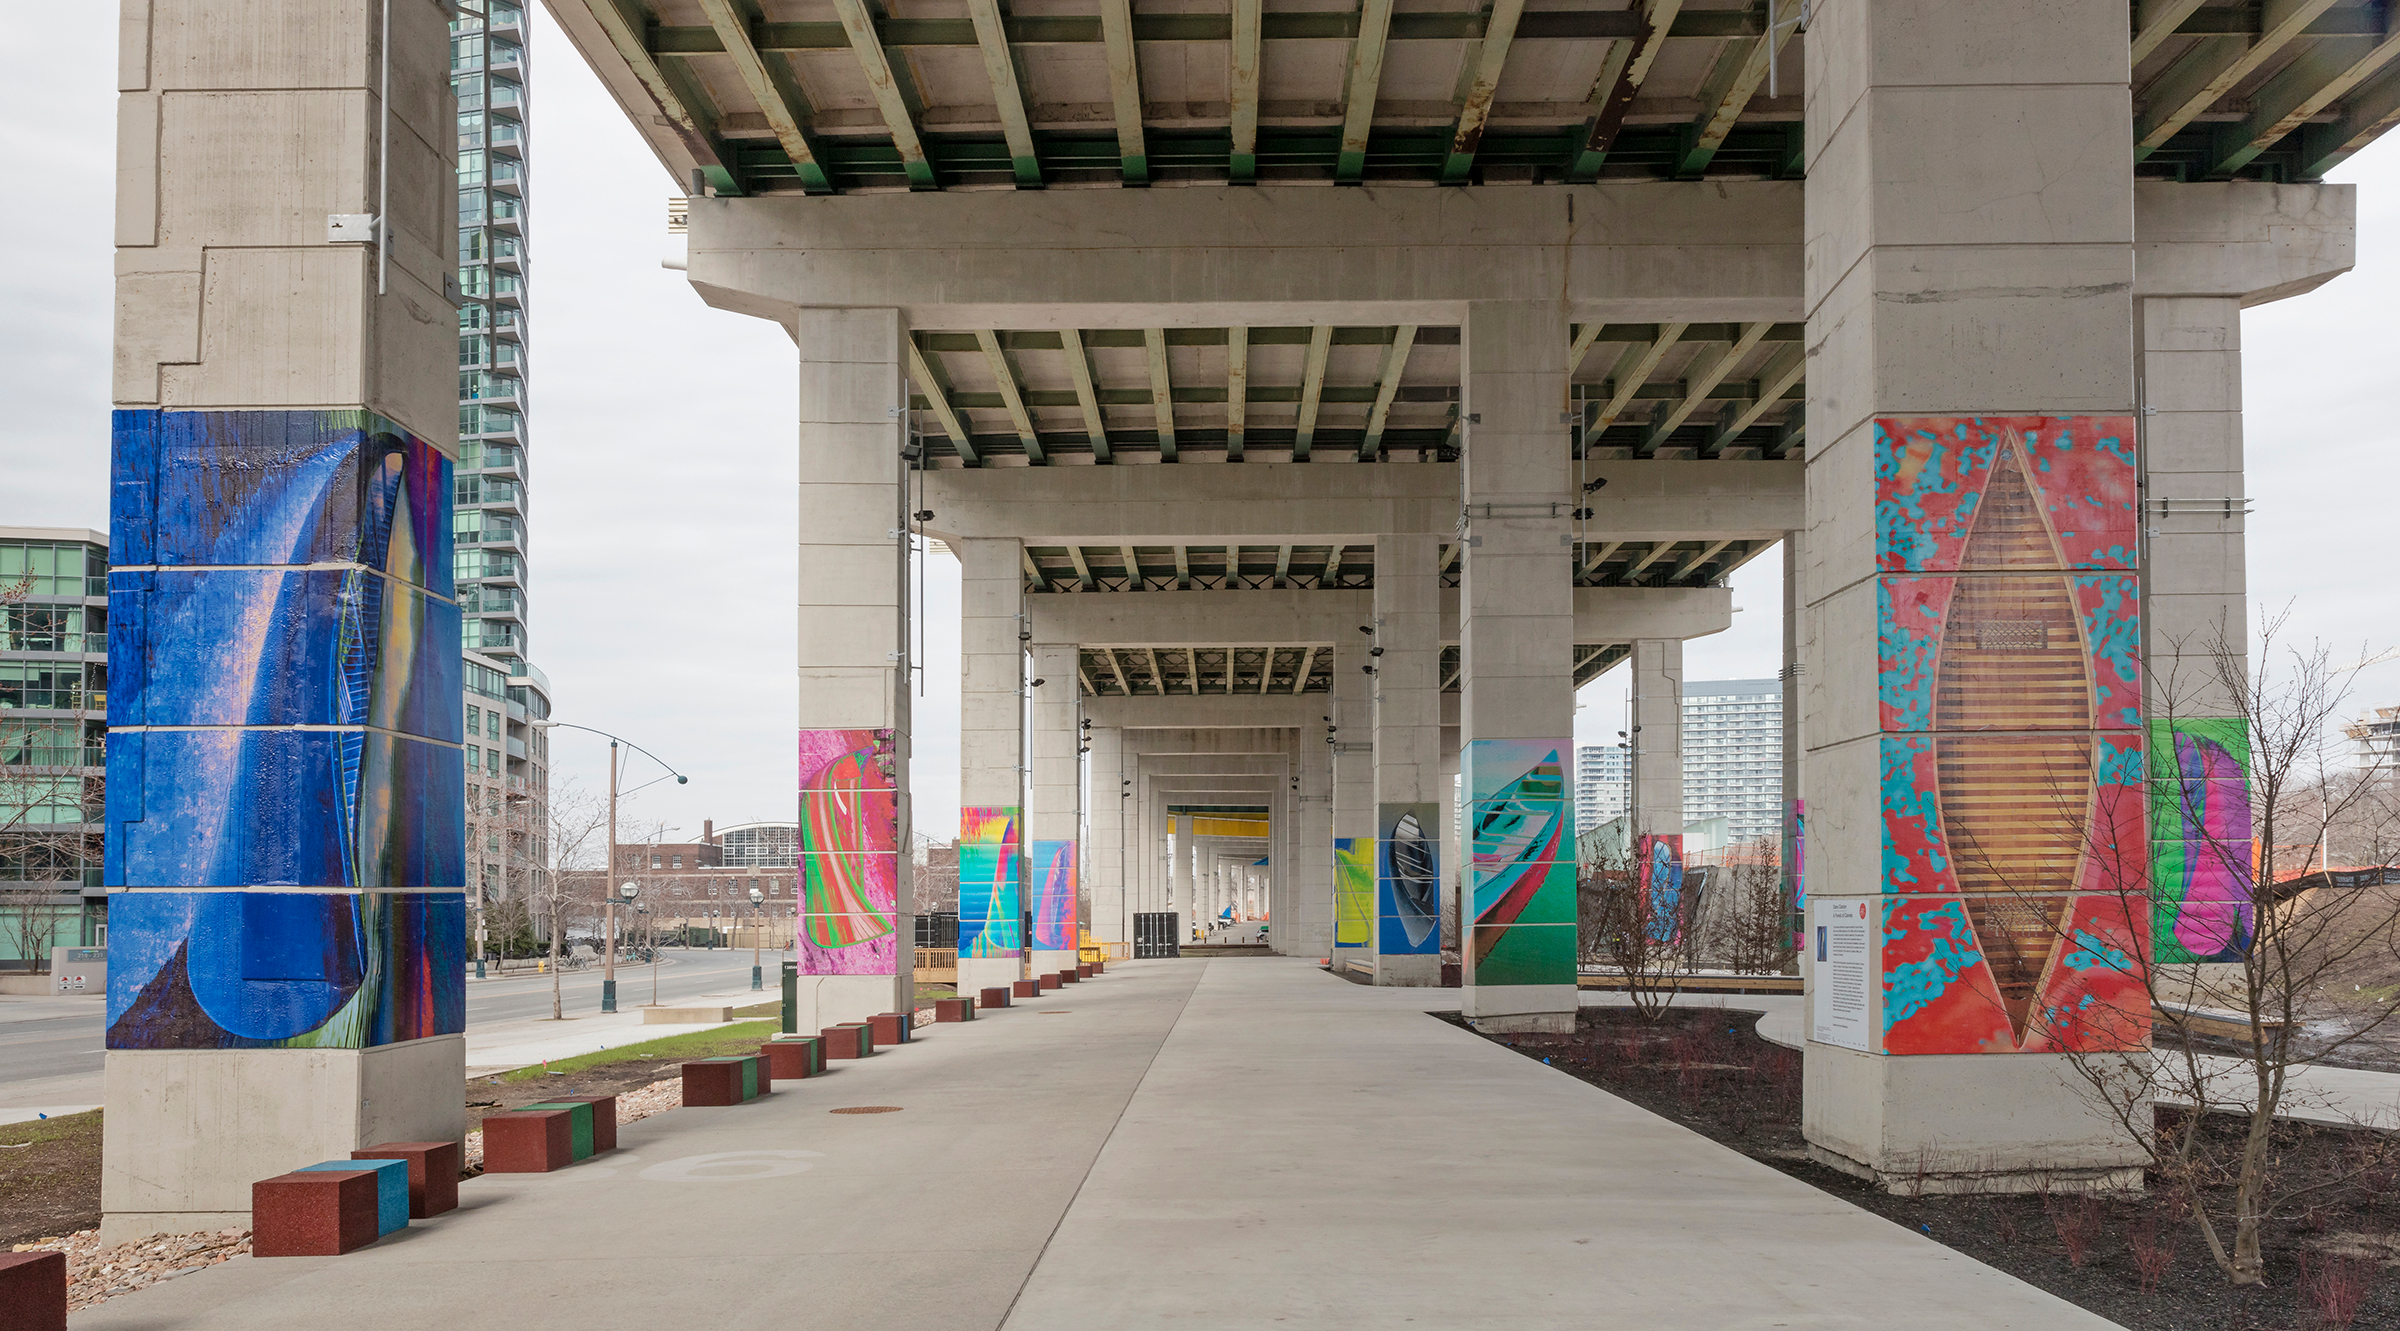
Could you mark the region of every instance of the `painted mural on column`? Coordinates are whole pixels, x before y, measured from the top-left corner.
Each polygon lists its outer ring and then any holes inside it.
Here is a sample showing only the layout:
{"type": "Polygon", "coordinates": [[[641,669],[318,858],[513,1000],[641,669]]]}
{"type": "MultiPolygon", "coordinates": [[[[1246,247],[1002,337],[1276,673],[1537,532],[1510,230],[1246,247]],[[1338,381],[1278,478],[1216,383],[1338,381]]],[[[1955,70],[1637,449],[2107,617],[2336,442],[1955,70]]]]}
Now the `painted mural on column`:
{"type": "Polygon", "coordinates": [[[825,729],[799,732],[799,863],[801,926],[796,943],[799,974],[807,975],[895,975],[899,840],[895,734],[889,729],[825,729]]]}
{"type": "Polygon", "coordinates": [[[962,808],[959,846],[960,916],[958,948],[961,957],[987,958],[1016,956],[1022,945],[1019,893],[1020,813],[1018,806],[971,806],[962,808]]]}
{"type": "Polygon", "coordinates": [[[1032,871],[1035,893],[1031,902],[1033,914],[1033,947],[1041,950],[1074,951],[1077,941],[1077,843],[1072,840],[1042,840],[1032,843],[1032,871]]]}
{"type": "Polygon", "coordinates": [[[1334,948],[1368,947],[1374,939],[1375,919],[1374,843],[1366,838],[1338,837],[1333,840],[1334,948]]]}
{"type": "Polygon", "coordinates": [[[2119,1049],[2146,1043],[2149,894],[2135,537],[2138,511],[2132,418],[2024,417],[1889,418],[1877,421],[1878,637],[1883,823],[1883,1051],[1892,1054],[2119,1049]]]}
{"type": "Polygon", "coordinates": [[[464,857],[458,611],[451,594],[451,462],[434,446],[367,410],[182,412],[131,410],[112,415],[109,777],[104,881],[111,887],[110,1049],[359,1048],[463,1031],[464,857]]]}
{"type": "Polygon", "coordinates": [[[1377,952],[1384,955],[1438,954],[1441,945],[1439,805],[1428,802],[1379,804],[1376,877],[1377,952]]]}
{"type": "Polygon", "coordinates": [[[1681,944],[1689,910],[1684,900],[1685,876],[1682,834],[1637,834],[1634,845],[1634,865],[1636,884],[1651,942],[1670,947],[1681,944]]]}
{"type": "Polygon", "coordinates": [[[1574,984],[1577,906],[1572,814],[1563,756],[1571,752],[1571,740],[1472,740],[1462,757],[1467,810],[1468,914],[1471,923],[1463,943],[1467,983],[1482,985],[1574,984]]]}
{"type": "Polygon", "coordinates": [[[1794,927],[1791,944],[1797,950],[1804,949],[1807,913],[1806,876],[1806,801],[1796,798],[1791,801],[1789,845],[1791,861],[1790,888],[1794,927]]]}
{"type": "Polygon", "coordinates": [[[2233,962],[2245,956],[2253,935],[2254,849],[2249,781],[2250,749],[2246,718],[2206,719],[2177,718],[2150,722],[2151,877],[2155,958],[2162,963],[2233,962]]]}

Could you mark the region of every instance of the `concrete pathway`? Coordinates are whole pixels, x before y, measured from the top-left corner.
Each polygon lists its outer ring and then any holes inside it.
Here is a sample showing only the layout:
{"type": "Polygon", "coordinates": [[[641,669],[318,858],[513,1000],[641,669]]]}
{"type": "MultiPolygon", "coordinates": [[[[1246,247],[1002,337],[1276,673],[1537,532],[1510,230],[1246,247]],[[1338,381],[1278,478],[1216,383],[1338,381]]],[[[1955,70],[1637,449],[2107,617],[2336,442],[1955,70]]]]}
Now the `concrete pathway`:
{"type": "Polygon", "coordinates": [[[1559,1328],[2105,1328],[2110,1324],[1546,1067],[1426,1015],[1455,994],[1356,987],[1294,960],[1122,962],[1103,978],[926,1037],[735,1109],[680,1109],[624,1128],[620,1153],[547,1176],[487,1176],[464,1185],[461,1210],[339,1259],[238,1259],[74,1316],[74,1331],[149,1331],[347,1324],[363,1315],[392,1328],[443,1327],[497,1316],[525,1328],[679,1325],[816,1330],[1320,1327],[1559,1328]],[[900,1112],[840,1116],[827,1110],[875,1104],[900,1112]]]}

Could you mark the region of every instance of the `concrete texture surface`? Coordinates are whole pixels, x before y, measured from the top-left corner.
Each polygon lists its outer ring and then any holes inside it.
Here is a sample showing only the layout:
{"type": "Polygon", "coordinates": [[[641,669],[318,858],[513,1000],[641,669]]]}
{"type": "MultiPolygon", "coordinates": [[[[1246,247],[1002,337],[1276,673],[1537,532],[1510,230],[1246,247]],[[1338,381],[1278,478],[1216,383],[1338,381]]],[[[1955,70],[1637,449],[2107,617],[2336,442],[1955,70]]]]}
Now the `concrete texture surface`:
{"type": "Polygon", "coordinates": [[[435,1327],[494,1316],[526,1328],[650,1325],[685,1320],[698,1297],[716,1327],[908,1328],[1329,1327],[1724,1327],[2101,1328],[2110,1324],[1585,1085],[1426,1015],[1456,993],[1351,986],[1299,960],[1260,958],[1119,963],[1093,982],[952,1027],[737,1108],[676,1110],[623,1128],[621,1151],[550,1175],[484,1177],[462,1186],[460,1209],[340,1259],[239,1259],[76,1315],[76,1331],[346,1324],[366,1310],[392,1327],[435,1327]],[[835,1115],[830,1108],[893,1104],[896,1113],[835,1115]]]}

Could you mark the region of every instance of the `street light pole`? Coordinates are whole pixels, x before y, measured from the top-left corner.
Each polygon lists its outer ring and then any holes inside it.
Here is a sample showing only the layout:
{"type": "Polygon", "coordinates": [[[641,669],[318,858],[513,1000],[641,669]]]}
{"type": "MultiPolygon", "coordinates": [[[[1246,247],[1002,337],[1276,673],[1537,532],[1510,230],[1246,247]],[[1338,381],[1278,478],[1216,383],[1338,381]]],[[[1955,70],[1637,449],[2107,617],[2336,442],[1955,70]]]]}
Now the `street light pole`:
{"type": "Polygon", "coordinates": [[[754,960],[752,982],[753,991],[763,990],[763,976],[761,952],[761,921],[759,909],[764,897],[762,891],[755,886],[750,889],[749,894],[753,915],[754,960]]]}
{"type": "Polygon", "coordinates": [[[616,896],[608,887],[618,869],[618,817],[619,756],[617,740],[611,736],[609,748],[610,781],[609,786],[607,869],[602,880],[605,904],[604,976],[600,1009],[604,1015],[617,1012],[615,970],[616,948],[616,896]]]}

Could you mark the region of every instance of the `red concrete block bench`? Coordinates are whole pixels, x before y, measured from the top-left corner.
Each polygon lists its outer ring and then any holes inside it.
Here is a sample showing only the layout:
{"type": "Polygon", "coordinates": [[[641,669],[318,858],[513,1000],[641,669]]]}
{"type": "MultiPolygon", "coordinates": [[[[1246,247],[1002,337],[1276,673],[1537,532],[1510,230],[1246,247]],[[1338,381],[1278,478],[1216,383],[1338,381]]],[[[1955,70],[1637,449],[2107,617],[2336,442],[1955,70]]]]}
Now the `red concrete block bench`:
{"type": "Polygon", "coordinates": [[[978,1007],[986,1010],[1010,1006],[1010,986],[984,987],[977,1002],[978,1007]]]}
{"type": "Polygon", "coordinates": [[[1044,991],[1055,990],[1062,987],[1062,980],[1057,972],[1042,974],[1035,982],[1039,990],[1044,991]]]}
{"type": "Polygon", "coordinates": [[[1071,985],[1079,982],[1082,977],[1077,969],[1070,968],[1057,972],[1061,985],[1071,985]]]}
{"type": "Polygon", "coordinates": [[[760,1056],[766,1060],[773,1078],[777,1080],[797,1080],[823,1073],[822,1041],[816,1037],[783,1037],[770,1040],[760,1047],[760,1056]]]}
{"type": "MultiPolygon", "coordinates": [[[[409,1215],[412,1219],[426,1219],[456,1209],[462,1160],[460,1144],[454,1141],[385,1143],[353,1152],[353,1160],[403,1160],[407,1162],[409,1215]]],[[[614,1147],[614,1097],[610,1097],[609,1149],[614,1147]]]]}
{"type": "Polygon", "coordinates": [[[372,1168],[354,1170],[320,1169],[298,1171],[255,1182],[252,1188],[252,1252],[257,1257],[338,1256],[373,1243],[379,1236],[378,1172],[372,1168]]]}
{"type": "Polygon", "coordinates": [[[591,1153],[598,1154],[617,1150],[618,1118],[616,1096],[612,1095],[571,1095],[554,1097],[545,1104],[588,1104],[591,1108],[591,1153]]]}
{"type": "Polygon", "coordinates": [[[1094,975],[1104,974],[1104,960],[1091,963],[1090,972],[1094,975]]]}
{"type": "Polygon", "coordinates": [[[825,1046],[825,1056],[828,1060],[865,1058],[874,1054],[874,1034],[871,1028],[862,1023],[846,1023],[822,1029],[821,1037],[825,1046]]]}
{"type": "Polygon", "coordinates": [[[1094,966],[1089,963],[1079,963],[1076,968],[1077,979],[1090,979],[1096,972],[1094,966]]]}
{"type": "Polygon", "coordinates": [[[487,1116],[483,1121],[484,1143],[484,1168],[486,1173],[542,1173],[564,1168],[576,1161],[575,1113],[567,1108],[529,1109],[487,1116]]]}
{"type": "Polygon", "coordinates": [[[686,1062],[681,1065],[682,1085],[682,1102],[685,1106],[716,1107],[736,1105],[756,1099],[771,1090],[771,1074],[767,1074],[764,1059],[757,1056],[732,1056],[686,1062]]]}
{"type": "Polygon", "coordinates": [[[975,1000],[964,998],[936,999],[935,1007],[937,1023],[965,1022],[973,1019],[975,1008],[975,1000]]]}
{"type": "Polygon", "coordinates": [[[869,1019],[875,1043],[883,1047],[894,1047],[909,1042],[913,1025],[913,1014],[901,1013],[876,1014],[869,1019]]]}
{"type": "Polygon", "coordinates": [[[56,1252],[0,1253],[0,1327],[10,1331],[67,1331],[67,1269],[64,1254],[56,1252]]]}
{"type": "Polygon", "coordinates": [[[1011,987],[1013,998],[1031,998],[1038,997],[1042,989],[1057,987],[1053,985],[1045,985],[1039,980],[1030,979],[1013,981],[1011,987]]]}

